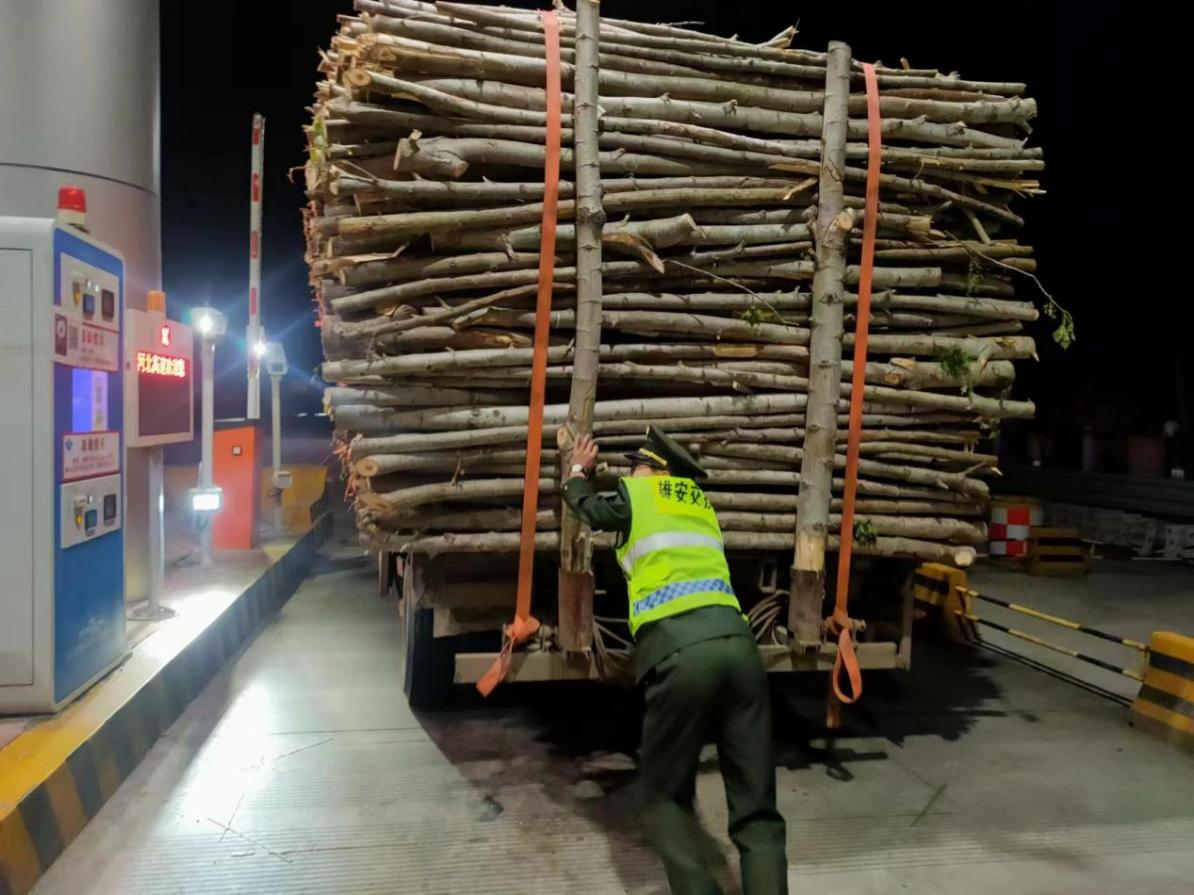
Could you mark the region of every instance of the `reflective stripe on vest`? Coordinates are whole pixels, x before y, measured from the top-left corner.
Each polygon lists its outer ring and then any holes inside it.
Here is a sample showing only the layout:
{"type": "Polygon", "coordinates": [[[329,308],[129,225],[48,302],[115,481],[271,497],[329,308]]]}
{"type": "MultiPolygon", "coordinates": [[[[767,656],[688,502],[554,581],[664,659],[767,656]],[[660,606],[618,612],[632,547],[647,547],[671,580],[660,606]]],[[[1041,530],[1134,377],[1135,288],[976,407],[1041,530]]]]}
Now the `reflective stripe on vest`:
{"type": "Polygon", "coordinates": [[[651,476],[621,480],[631,507],[631,530],[616,553],[628,583],[630,628],[633,635],[644,624],[706,606],[723,605],[739,608],[732,588],[720,529],[714,512],[700,487],[693,480],[668,476],[651,476]]]}
{"type": "Polygon", "coordinates": [[[725,549],[722,540],[713,536],[687,532],[661,532],[638,540],[618,559],[627,575],[632,572],[634,563],[643,556],[654,551],[678,547],[707,547],[718,550],[725,549]]]}
{"type": "Polygon", "coordinates": [[[703,592],[717,592],[734,595],[733,589],[729,583],[719,579],[702,579],[700,580],[669,584],[652,592],[637,600],[632,608],[632,613],[637,615],[673,601],[679,598],[703,592]]]}

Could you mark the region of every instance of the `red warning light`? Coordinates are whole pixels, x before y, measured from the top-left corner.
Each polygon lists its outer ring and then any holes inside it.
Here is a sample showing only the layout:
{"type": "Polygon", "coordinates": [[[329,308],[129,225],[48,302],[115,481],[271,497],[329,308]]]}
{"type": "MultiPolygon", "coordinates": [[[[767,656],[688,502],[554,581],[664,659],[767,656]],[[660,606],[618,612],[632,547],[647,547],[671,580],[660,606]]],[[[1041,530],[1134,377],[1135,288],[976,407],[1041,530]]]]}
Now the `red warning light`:
{"type": "Polygon", "coordinates": [[[59,193],[58,206],[59,210],[72,211],[83,213],[87,211],[85,190],[80,186],[60,186],[59,193]]]}

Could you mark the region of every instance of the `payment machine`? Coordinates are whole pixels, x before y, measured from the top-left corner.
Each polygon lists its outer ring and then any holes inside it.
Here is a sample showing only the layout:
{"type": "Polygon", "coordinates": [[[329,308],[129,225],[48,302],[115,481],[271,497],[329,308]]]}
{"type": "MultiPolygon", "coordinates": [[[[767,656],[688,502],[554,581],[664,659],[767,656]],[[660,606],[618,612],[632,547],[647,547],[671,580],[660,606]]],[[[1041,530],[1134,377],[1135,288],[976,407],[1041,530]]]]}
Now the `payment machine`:
{"type": "Polygon", "coordinates": [[[172,617],[175,611],[161,603],[165,590],[164,469],[163,446],[193,440],[193,332],[188,325],[166,318],[165,293],[155,290],[148,293],[146,310],[126,309],[125,332],[125,421],[127,518],[131,525],[126,526],[126,572],[136,581],[139,562],[147,586],[146,603],[129,608],[130,619],[152,621],[172,617]]]}
{"type": "Polygon", "coordinates": [[[0,712],[50,711],[59,708],[120,661],[126,649],[124,589],[123,385],[124,263],[120,255],[78,229],[52,219],[0,218],[0,446],[0,491],[6,508],[0,533],[0,712]]]}

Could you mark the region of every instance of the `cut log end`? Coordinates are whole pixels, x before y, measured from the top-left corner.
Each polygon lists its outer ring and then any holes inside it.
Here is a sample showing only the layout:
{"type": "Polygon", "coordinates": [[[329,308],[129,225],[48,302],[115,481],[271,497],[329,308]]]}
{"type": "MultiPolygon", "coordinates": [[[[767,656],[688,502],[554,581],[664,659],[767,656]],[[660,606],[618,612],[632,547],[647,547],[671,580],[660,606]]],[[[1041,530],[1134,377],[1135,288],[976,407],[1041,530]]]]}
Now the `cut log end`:
{"type": "Polygon", "coordinates": [[[347,86],[359,88],[367,88],[372,84],[373,80],[368,71],[360,68],[352,68],[343,73],[343,81],[347,86]]]}
{"type": "Polygon", "coordinates": [[[362,508],[371,513],[381,516],[385,516],[393,514],[396,510],[395,506],[388,500],[380,495],[366,491],[357,494],[356,499],[362,508]]]}
{"type": "Polygon", "coordinates": [[[370,457],[356,461],[352,468],[357,475],[367,478],[371,478],[377,475],[380,470],[380,466],[378,462],[370,457]]]}

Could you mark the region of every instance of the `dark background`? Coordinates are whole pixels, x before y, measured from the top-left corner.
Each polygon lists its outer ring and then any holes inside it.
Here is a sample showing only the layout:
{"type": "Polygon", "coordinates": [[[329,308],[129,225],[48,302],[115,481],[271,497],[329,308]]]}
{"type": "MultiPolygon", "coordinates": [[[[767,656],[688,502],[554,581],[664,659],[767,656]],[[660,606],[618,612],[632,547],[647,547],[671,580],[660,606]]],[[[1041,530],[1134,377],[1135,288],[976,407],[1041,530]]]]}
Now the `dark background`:
{"type": "MultiPolygon", "coordinates": [[[[850,41],[856,58],[937,68],[981,80],[1024,81],[1041,106],[1032,141],[1046,150],[1045,195],[1020,203],[1029,224],[1025,237],[1037,247],[1042,282],[1075,316],[1079,341],[1066,353],[1053,343],[1047,321],[1036,330],[1041,364],[1024,363],[1018,393],[1038,400],[1038,422],[1010,429],[1006,442],[1019,454],[1029,428],[1042,433],[1057,465],[1077,466],[1081,428],[1092,425],[1101,438],[1104,469],[1121,471],[1130,434],[1158,434],[1164,419],[1185,419],[1189,371],[1182,369],[1176,328],[1149,324],[1161,315],[1129,313],[1153,297],[1127,293],[1122,276],[1125,230],[1122,226],[1121,15],[1119,3],[1073,4],[1029,2],[978,4],[927,0],[914,4],[856,2],[804,5],[795,46],[822,50],[831,38],[850,41]]],[[[247,284],[249,130],[254,111],[267,116],[262,290],[264,319],[271,337],[284,340],[293,368],[287,384],[288,407],[317,411],[321,386],[312,375],[321,355],[306,281],[299,210],[305,199],[288,171],[304,162],[303,124],[309,119],[318,47],[326,46],[350,0],[310,0],[291,4],[213,0],[202,4],[167,2],[162,7],[163,239],[165,288],[178,305],[214,303],[229,312],[231,337],[221,351],[217,415],[243,414],[243,337],[247,284]]],[[[603,0],[603,15],[657,21],[702,20],[710,31],[762,42],[792,23],[799,6],[756,0],[645,3],[603,0]]],[[[1025,280],[1022,297],[1036,297],[1025,280]]]]}

